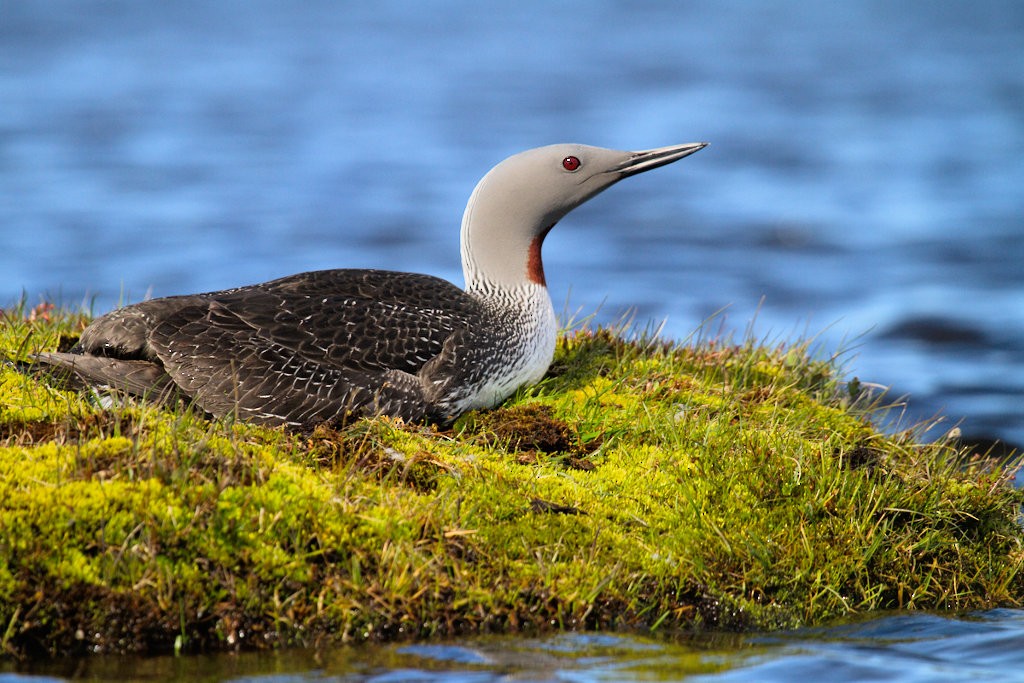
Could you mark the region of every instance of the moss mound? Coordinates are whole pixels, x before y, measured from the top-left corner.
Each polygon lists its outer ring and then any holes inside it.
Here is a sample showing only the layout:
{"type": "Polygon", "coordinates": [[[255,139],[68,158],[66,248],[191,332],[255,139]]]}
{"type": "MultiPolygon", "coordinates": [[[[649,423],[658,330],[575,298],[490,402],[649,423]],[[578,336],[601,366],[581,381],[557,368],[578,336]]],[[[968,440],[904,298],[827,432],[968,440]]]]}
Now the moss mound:
{"type": "MultiPolygon", "coordinates": [[[[1020,493],[1009,484],[1017,459],[996,466],[947,444],[920,445],[912,431],[886,436],[870,422],[876,404],[840,382],[831,364],[810,359],[806,349],[703,341],[683,346],[584,329],[561,339],[550,376],[495,411],[466,415],[448,432],[378,418],[299,434],[205,419],[188,409],[168,410],[63,391],[7,365],[0,367],[0,652],[14,656],[96,652],[191,651],[534,629],[767,629],[815,623],[849,613],[895,608],[957,610],[1022,604],[1020,493]]],[[[71,342],[87,321],[57,310],[3,312],[0,354],[15,360],[71,342]]]]}

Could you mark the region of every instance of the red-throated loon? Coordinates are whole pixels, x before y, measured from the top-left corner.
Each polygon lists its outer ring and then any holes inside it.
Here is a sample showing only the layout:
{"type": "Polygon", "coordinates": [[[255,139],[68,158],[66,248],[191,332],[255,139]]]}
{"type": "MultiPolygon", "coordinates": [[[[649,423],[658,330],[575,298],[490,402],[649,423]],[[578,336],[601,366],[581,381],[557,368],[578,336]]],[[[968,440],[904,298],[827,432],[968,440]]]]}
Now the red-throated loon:
{"type": "Polygon", "coordinates": [[[623,178],[665,165],[701,150],[707,143],[692,143],[634,153],[574,144],[559,144],[528,150],[502,161],[483,177],[470,197],[461,226],[461,253],[466,290],[433,276],[376,270],[344,269],[307,272],[259,284],[215,292],[153,299],[116,310],[94,321],[68,353],[38,353],[35,361],[68,371],[87,384],[149,397],[183,396],[214,416],[234,415],[243,420],[272,425],[306,426],[336,418],[377,414],[447,423],[469,409],[494,407],[521,386],[539,382],[553,358],[557,326],[542,267],[541,246],[548,231],[568,212],[623,178]]]}

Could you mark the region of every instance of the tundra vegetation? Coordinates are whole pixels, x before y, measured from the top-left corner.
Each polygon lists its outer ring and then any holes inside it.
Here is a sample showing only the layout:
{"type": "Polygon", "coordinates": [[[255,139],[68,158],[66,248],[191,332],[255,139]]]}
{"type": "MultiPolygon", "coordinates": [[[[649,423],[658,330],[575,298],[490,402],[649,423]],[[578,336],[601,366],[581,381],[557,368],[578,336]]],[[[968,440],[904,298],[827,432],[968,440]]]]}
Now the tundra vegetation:
{"type": "Polygon", "coordinates": [[[700,629],[767,630],[814,624],[857,613],[893,609],[962,610],[1022,604],[1021,492],[1011,485],[1019,458],[993,461],[949,440],[923,444],[920,428],[879,428],[893,408],[885,397],[844,379],[835,359],[815,357],[807,343],[779,344],[700,335],[684,342],[582,325],[561,335],[552,369],[540,385],[522,390],[498,409],[464,415],[449,430],[379,418],[291,431],[209,419],[188,405],[160,406],[62,389],[59,382],[16,366],[38,351],[69,348],[89,317],[43,305],[30,310],[22,304],[2,312],[0,390],[0,656],[24,657],[101,652],[186,652],[501,632],[585,629],[672,632],[700,629]]]}

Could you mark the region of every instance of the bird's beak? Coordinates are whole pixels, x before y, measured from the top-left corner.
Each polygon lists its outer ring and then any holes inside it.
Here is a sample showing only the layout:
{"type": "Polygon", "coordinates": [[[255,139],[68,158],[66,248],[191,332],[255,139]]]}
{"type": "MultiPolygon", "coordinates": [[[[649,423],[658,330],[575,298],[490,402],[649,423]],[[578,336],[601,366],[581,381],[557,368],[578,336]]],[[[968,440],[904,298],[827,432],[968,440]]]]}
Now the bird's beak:
{"type": "Polygon", "coordinates": [[[699,142],[664,147],[631,153],[628,159],[621,164],[609,170],[610,173],[616,173],[623,178],[653,169],[676,161],[692,154],[706,147],[708,143],[699,142]]]}

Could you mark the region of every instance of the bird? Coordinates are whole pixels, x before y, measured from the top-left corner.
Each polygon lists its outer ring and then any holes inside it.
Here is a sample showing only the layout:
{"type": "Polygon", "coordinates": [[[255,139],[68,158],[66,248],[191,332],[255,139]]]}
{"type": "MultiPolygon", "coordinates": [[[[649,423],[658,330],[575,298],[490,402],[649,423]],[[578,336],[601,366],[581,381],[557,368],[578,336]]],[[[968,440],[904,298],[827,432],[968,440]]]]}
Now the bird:
{"type": "Polygon", "coordinates": [[[188,400],[213,418],[228,417],[261,425],[310,428],[320,423],[381,415],[448,426],[467,410],[495,408],[520,387],[535,384],[545,375],[553,359],[558,325],[546,284],[541,252],[545,236],[567,213],[621,180],[674,162],[706,147],[703,141],[631,152],[577,144],[554,144],[523,151],[498,163],[476,184],[465,209],[460,232],[464,288],[434,276],[374,269],[332,269],[305,272],[257,284],[211,292],[154,298],[114,310],[90,323],[69,351],[35,353],[33,363],[80,385],[165,403],[172,398],[188,400]]]}

